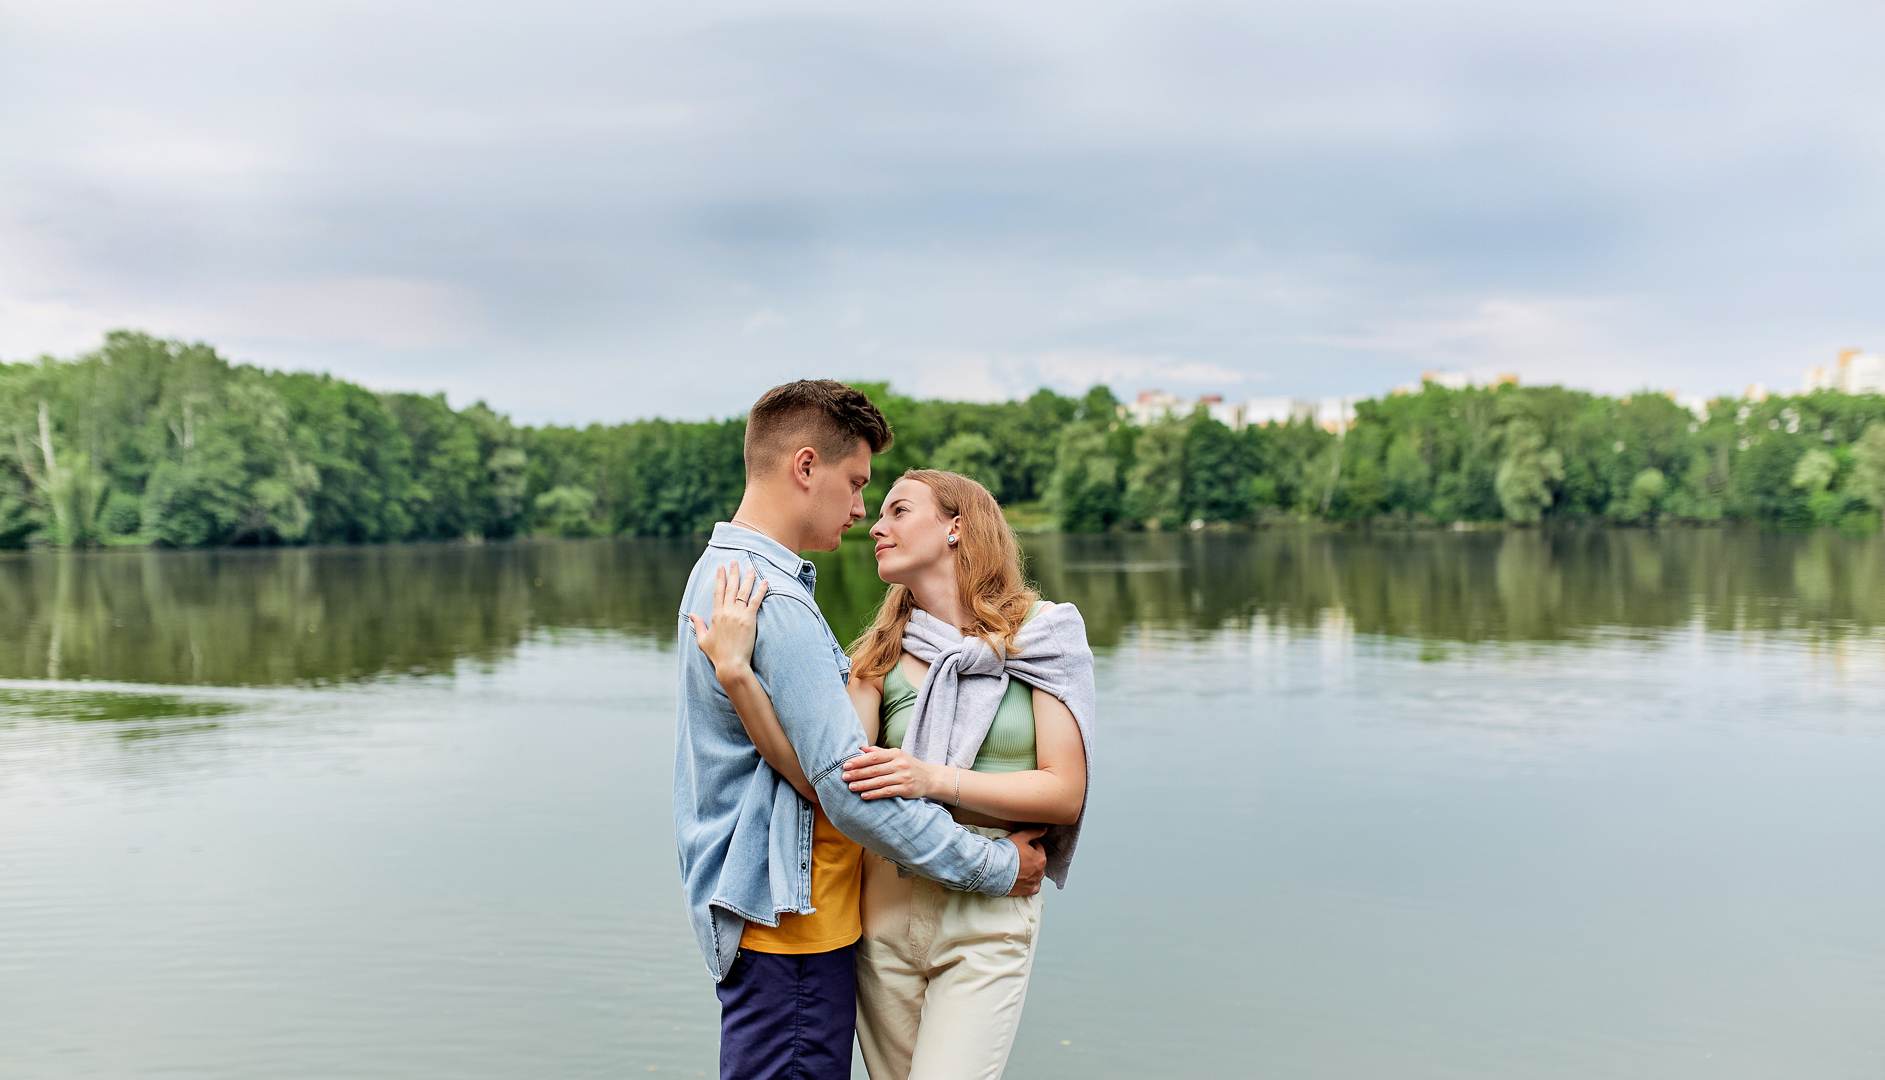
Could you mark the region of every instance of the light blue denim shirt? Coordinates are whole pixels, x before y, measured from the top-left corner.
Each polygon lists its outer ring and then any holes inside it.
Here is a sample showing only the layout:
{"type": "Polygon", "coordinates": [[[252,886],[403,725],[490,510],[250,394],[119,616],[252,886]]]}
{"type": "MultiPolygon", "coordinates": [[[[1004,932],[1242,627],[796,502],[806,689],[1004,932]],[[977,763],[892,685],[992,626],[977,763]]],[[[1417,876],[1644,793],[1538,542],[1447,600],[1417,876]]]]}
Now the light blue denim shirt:
{"type": "Polygon", "coordinates": [[[949,887],[999,897],[1011,891],[1019,869],[1019,853],[1011,842],[986,838],[959,826],[942,806],[924,800],[892,799],[865,801],[843,784],[840,767],[867,739],[845,688],[850,663],[813,600],[814,566],[759,532],[722,522],[690,576],[679,616],[679,695],[673,804],[680,866],[690,919],[711,975],[719,982],[731,967],[747,920],[776,927],[780,913],[809,913],[814,816],[810,805],[762,760],[694,637],[687,613],[711,618],[715,568],[733,563],[756,569],[770,586],[759,613],[753,667],[829,819],[847,836],[881,855],[949,887]]]}

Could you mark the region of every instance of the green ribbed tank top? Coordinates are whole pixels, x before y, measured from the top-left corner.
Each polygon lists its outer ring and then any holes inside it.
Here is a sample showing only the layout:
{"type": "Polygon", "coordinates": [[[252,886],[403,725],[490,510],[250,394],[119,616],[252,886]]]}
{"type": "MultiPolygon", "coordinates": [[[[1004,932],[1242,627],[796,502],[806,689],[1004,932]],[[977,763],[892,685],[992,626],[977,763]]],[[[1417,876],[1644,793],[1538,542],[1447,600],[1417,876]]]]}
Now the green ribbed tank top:
{"type": "MultiPolygon", "coordinates": [[[[972,766],[972,771],[994,773],[1033,770],[1037,768],[1035,721],[1032,705],[1032,687],[1012,678],[972,766]]],[[[880,745],[890,747],[901,746],[919,692],[904,675],[900,660],[885,676],[880,714],[881,732],[880,745]]],[[[1037,602],[1029,612],[1030,619],[1044,606],[1044,602],[1037,602]]]]}

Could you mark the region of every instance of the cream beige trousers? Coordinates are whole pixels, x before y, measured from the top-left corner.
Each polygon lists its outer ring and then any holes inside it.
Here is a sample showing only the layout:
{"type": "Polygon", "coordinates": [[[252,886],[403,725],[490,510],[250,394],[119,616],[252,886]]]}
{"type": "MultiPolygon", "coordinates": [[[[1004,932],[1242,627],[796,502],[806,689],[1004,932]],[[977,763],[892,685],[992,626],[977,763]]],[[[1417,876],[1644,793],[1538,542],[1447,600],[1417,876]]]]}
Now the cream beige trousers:
{"type": "MultiPolygon", "coordinates": [[[[865,854],[862,908],[863,936],[857,947],[858,1038],[870,1080],[996,1080],[1002,1075],[1016,1034],[1029,979],[1042,908],[1042,896],[993,898],[952,890],[922,878],[900,878],[895,865],[869,852],[865,854]]],[[[1006,837],[1008,831],[970,827],[989,837],[1006,837]]]]}

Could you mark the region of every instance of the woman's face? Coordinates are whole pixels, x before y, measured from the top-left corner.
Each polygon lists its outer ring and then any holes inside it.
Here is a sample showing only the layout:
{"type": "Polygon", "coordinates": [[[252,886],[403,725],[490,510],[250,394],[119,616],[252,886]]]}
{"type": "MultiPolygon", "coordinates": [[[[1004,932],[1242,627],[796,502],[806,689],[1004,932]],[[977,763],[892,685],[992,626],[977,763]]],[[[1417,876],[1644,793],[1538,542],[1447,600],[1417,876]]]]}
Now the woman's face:
{"type": "Polygon", "coordinates": [[[960,517],[944,517],[932,490],[924,483],[911,479],[901,479],[888,491],[880,517],[869,533],[876,541],[875,553],[881,579],[888,583],[906,585],[953,557],[948,537],[960,528],[960,517]]]}

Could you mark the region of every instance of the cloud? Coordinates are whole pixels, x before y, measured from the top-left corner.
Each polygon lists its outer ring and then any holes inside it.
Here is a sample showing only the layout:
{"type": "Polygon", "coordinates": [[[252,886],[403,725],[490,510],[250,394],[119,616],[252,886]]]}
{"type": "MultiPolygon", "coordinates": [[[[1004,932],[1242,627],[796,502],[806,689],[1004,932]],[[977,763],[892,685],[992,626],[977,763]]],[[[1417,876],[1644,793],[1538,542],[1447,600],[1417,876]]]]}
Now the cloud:
{"type": "Polygon", "coordinates": [[[1462,315],[1396,322],[1368,335],[1324,339],[1327,343],[1399,356],[1421,367],[1464,371],[1482,380],[1505,372],[1519,373],[1527,383],[1559,383],[1611,391],[1639,390],[1659,370],[1668,370],[1671,359],[1667,350],[1648,343],[1634,323],[1637,317],[1630,304],[1620,299],[1558,298],[1530,299],[1500,298],[1477,301],[1462,315]]]}
{"type": "Polygon", "coordinates": [[[988,402],[1009,400],[1027,392],[1024,379],[1018,379],[1012,367],[987,354],[939,352],[924,357],[915,367],[908,390],[916,398],[988,402]]]}
{"type": "Polygon", "coordinates": [[[1145,356],[1087,351],[1050,351],[1037,353],[997,355],[946,351],[927,354],[917,361],[912,381],[915,397],[979,401],[1000,401],[1024,397],[1043,387],[1077,395],[1097,384],[1107,384],[1117,391],[1136,390],[1152,384],[1171,385],[1184,388],[1220,388],[1245,381],[1242,373],[1214,364],[1182,360],[1169,356],[1145,356]]]}
{"type": "Polygon", "coordinates": [[[0,42],[0,354],[73,353],[117,325],[212,341],[253,362],[333,369],[378,385],[443,386],[535,420],[731,414],[784,371],[873,377],[947,396],[1015,396],[1046,385],[1323,395],[1378,392],[1431,366],[1518,370],[1527,378],[1627,390],[1642,382],[1703,392],[1796,381],[1799,366],[1843,345],[1885,349],[1885,110],[1885,71],[1869,53],[1885,22],[1876,6],[1817,3],[1488,5],[1470,0],[1070,5],[817,3],[636,5],[564,0],[463,12],[433,0],[301,6],[186,0],[159,8],[102,0],[15,6],[0,42]]]}
{"type": "Polygon", "coordinates": [[[1194,386],[1243,382],[1241,373],[1214,363],[1182,360],[1168,355],[1148,356],[1086,351],[1057,351],[1035,355],[1025,361],[1044,383],[1071,388],[1083,388],[1098,383],[1114,384],[1156,382],[1161,381],[1194,386]]]}
{"type": "Polygon", "coordinates": [[[99,311],[63,301],[37,301],[0,296],[0,356],[15,359],[45,355],[70,355],[96,347],[109,324],[108,317],[99,311]]]}
{"type": "Polygon", "coordinates": [[[254,339],[280,338],[308,343],[360,344],[388,350],[428,349],[474,341],[481,317],[477,297],[444,282],[393,278],[361,277],[297,282],[268,282],[242,291],[226,309],[204,313],[204,322],[219,326],[223,332],[254,339]]]}
{"type": "Polygon", "coordinates": [[[771,328],[789,325],[790,319],[770,308],[763,308],[750,314],[743,323],[744,331],[749,337],[771,328]]]}

